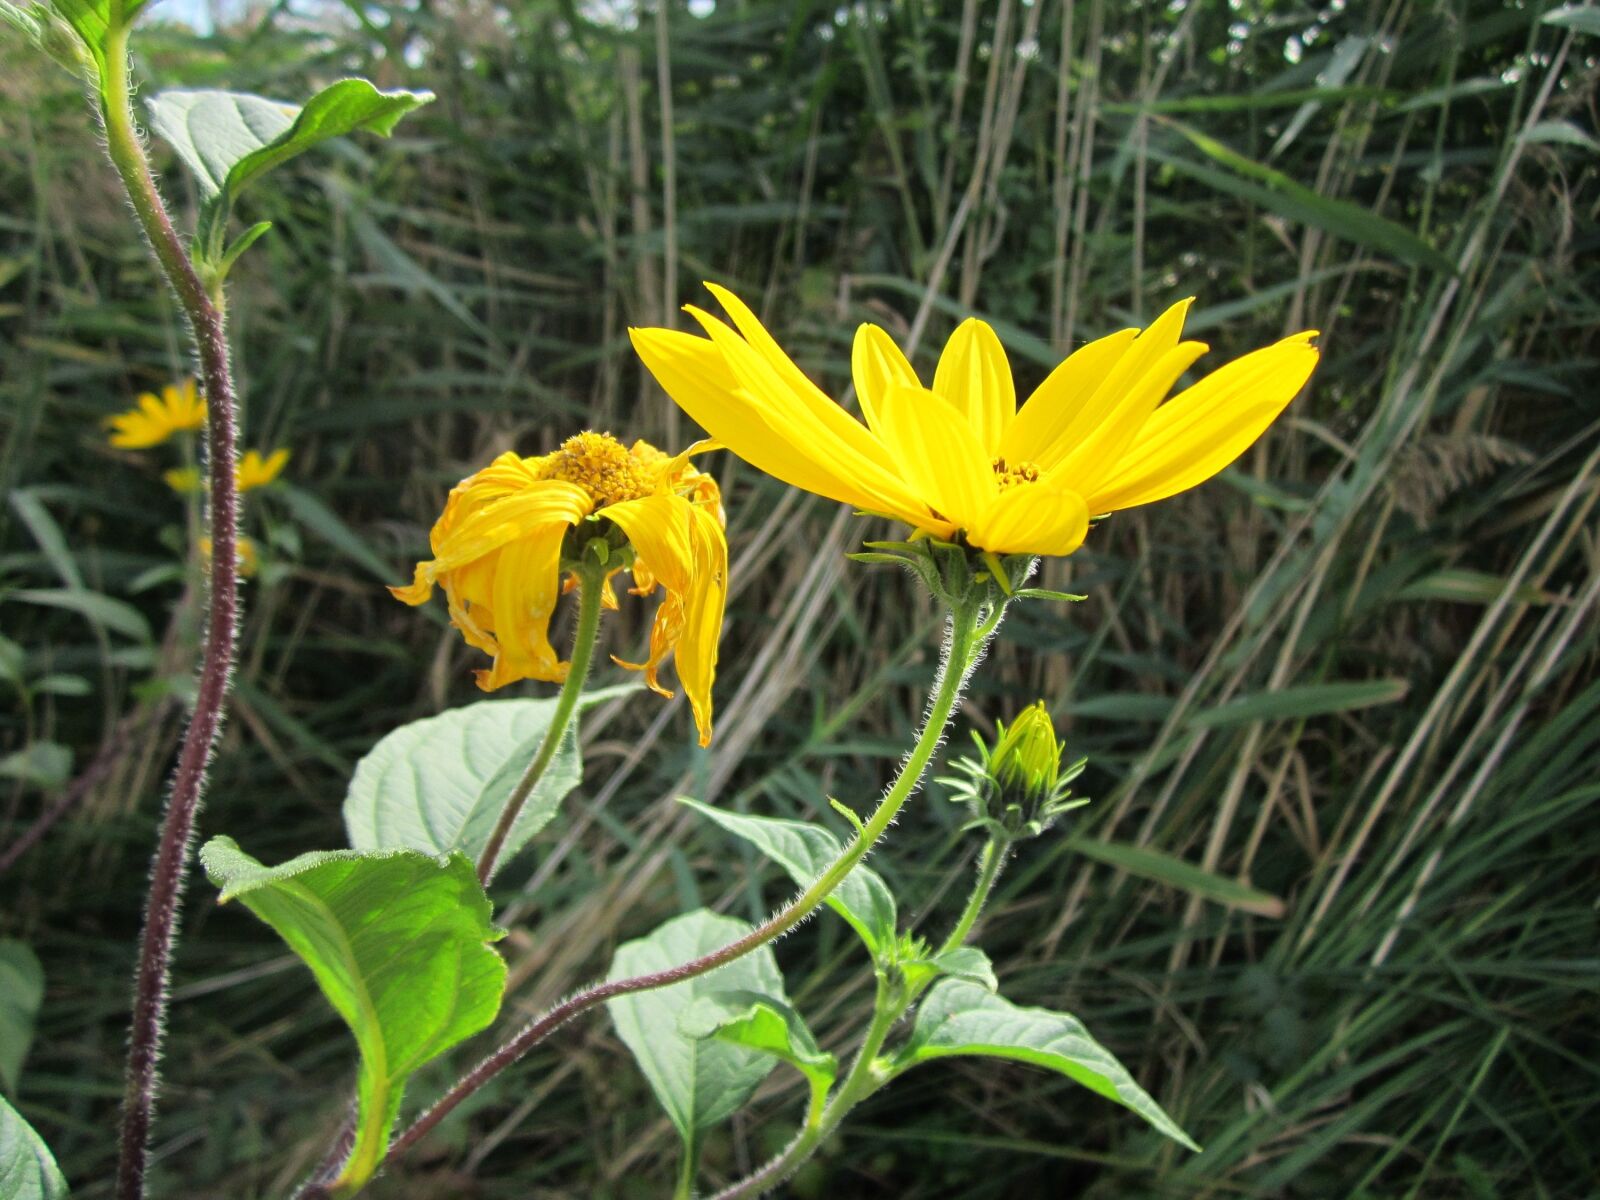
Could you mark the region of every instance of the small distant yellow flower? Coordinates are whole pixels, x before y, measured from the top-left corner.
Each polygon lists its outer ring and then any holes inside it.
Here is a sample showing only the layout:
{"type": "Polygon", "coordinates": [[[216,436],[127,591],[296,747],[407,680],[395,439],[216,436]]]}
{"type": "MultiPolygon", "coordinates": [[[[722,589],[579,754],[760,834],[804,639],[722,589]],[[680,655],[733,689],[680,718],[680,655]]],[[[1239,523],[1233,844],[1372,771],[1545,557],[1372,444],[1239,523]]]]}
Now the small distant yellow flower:
{"type": "MultiPolygon", "coordinates": [[[[412,585],[389,590],[412,606],[426,602],[436,584],[444,589],[452,622],[469,644],[494,657],[492,669],[475,672],[479,687],[488,692],[524,678],[561,683],[569,670],[549,642],[549,623],[560,592],[562,549],[569,530],[592,515],[615,524],[634,549],[632,594],[646,596],[661,585],[666,594],[654,619],[647,662],[618,664],[645,672],[648,685],[662,695],[673,694],[659,683],[658,668],[668,654],[676,651],[676,670],[691,705],[702,745],[709,744],[712,731],[712,689],[726,593],[728,554],[719,492],[713,480],[687,464],[687,452],[674,458],[640,440],[628,449],[607,434],[586,432],[569,439],[553,454],[525,458],[509,451],[454,487],[430,536],[434,559],[418,564],[412,585]]],[[[604,603],[617,607],[607,578],[604,603]]]]}
{"type": "Polygon", "coordinates": [[[928,389],[883,329],[866,323],[857,330],[853,355],[854,382],[865,425],[836,404],[801,372],[744,304],[728,290],[708,284],[732,318],[733,327],[692,305],[687,308],[710,338],[664,329],[631,329],[634,348],[670,396],[717,441],[756,467],[794,486],[909,524],[919,533],[1001,554],[1068,555],[1080,548],[1090,517],[1147,504],[1203,483],[1235,460],[1262,434],[1308,379],[1318,359],[1314,331],[1299,333],[1227,364],[1162,404],[1172,385],[1208,346],[1179,340],[1189,300],[1174,305],[1145,330],[1125,329],[1079,348],[1050,374],[1020,409],[1005,352],[990,325],[972,318],[961,324],[947,341],[928,389]]]}
{"type": "Polygon", "coordinates": [[[177,385],[164,388],[160,397],[147,393],[141,395],[135,407],[106,419],[106,423],[112,430],[109,440],[112,446],[127,449],[145,449],[164,443],[175,433],[202,429],[206,418],[206,401],[197,395],[195,379],[190,378],[177,385]]]}
{"type": "Polygon", "coordinates": [[[279,448],[265,458],[256,450],[248,450],[237,463],[235,474],[237,492],[241,493],[272,483],[282,471],[290,456],[288,448],[279,448]]]}
{"type": "MultiPolygon", "coordinates": [[[[236,559],[238,574],[243,578],[253,577],[258,571],[260,563],[259,552],[253,540],[247,536],[239,535],[236,541],[236,559]]],[[[204,565],[209,570],[213,554],[213,542],[209,536],[202,536],[198,542],[204,565]]]]}
{"type": "Polygon", "coordinates": [[[203,480],[199,468],[193,465],[166,470],[162,475],[163,480],[171,490],[181,495],[189,495],[197,493],[202,489],[203,480]]]}

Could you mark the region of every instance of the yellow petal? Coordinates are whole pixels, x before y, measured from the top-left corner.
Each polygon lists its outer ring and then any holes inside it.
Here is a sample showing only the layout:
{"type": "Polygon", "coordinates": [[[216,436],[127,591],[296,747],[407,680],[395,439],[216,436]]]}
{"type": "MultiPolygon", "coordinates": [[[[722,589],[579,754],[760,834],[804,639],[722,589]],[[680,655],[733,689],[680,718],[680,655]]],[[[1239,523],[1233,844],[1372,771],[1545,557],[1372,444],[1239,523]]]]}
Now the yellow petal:
{"type": "Polygon", "coordinates": [[[852,349],[852,374],[858,401],[869,426],[876,428],[878,424],[877,407],[879,399],[893,386],[921,386],[915,370],[887,333],[876,325],[865,323],[858,327],[852,349]]]}
{"type": "Polygon", "coordinates": [[[529,485],[525,490],[497,500],[480,508],[453,525],[434,549],[434,568],[436,575],[458,568],[512,541],[532,534],[550,525],[570,526],[575,524],[590,512],[594,503],[582,488],[563,480],[545,480],[529,485]]]}
{"type": "Polygon", "coordinates": [[[712,690],[726,596],[727,578],[727,544],[720,524],[712,514],[673,493],[662,493],[609,506],[601,511],[623,529],[636,552],[636,572],[641,567],[668,592],[653,623],[649,658],[645,664],[620,663],[633,669],[644,669],[649,686],[669,696],[655,674],[665,655],[676,651],[676,669],[694,713],[701,746],[709,744],[712,731],[712,690]]]}
{"type": "Polygon", "coordinates": [[[823,455],[814,454],[812,440],[781,432],[734,377],[716,346],[708,339],[677,331],[638,328],[629,330],[632,343],[643,362],[670,397],[717,442],[763,472],[795,487],[852,505],[870,507],[868,493],[837,475],[823,455]]]}
{"type": "Polygon", "coordinates": [[[1075,489],[1082,495],[1091,495],[1100,482],[1114,473],[1124,453],[1176,381],[1208,348],[1204,343],[1183,342],[1165,353],[1102,417],[1100,421],[1049,473],[1048,478],[1060,485],[1075,489]]]}
{"type": "Polygon", "coordinates": [[[499,646],[492,669],[475,673],[480,689],[490,691],[525,678],[547,680],[565,676],[565,666],[549,641],[549,624],[560,589],[560,552],[567,525],[559,522],[544,525],[502,548],[497,555],[493,585],[494,637],[499,646]]]}
{"type": "Polygon", "coordinates": [[[1094,395],[1099,385],[1138,334],[1138,329],[1128,328],[1098,339],[1076,350],[1052,371],[1024,404],[1002,437],[999,456],[1010,462],[1037,461],[1042,454],[1071,427],[1094,395]]]}
{"type": "Polygon", "coordinates": [[[969,541],[982,549],[1001,554],[1070,555],[1082,545],[1088,526],[1088,509],[1081,494],[1043,482],[1018,484],[1002,490],[976,527],[968,530],[969,541]]]}
{"type": "Polygon", "coordinates": [[[1110,476],[1090,495],[1090,507],[1097,513],[1133,507],[1162,499],[1204,482],[1236,460],[1264,432],[1305,384],[1320,357],[1312,343],[1316,331],[1307,331],[1241,357],[1210,374],[1156,410],[1110,476]]]}
{"type": "Polygon", "coordinates": [[[970,318],[961,323],[950,336],[938,361],[932,390],[965,416],[986,456],[991,459],[999,454],[1003,433],[1016,412],[1016,395],[1012,375],[1004,349],[992,328],[981,320],[970,318]]]}
{"type": "Polygon", "coordinates": [[[722,527],[709,513],[691,507],[691,539],[694,555],[694,566],[690,590],[685,600],[683,635],[676,651],[677,672],[693,711],[701,746],[708,746],[712,738],[712,693],[726,599],[728,571],[728,548],[722,527]]]}
{"type": "Polygon", "coordinates": [[[957,527],[968,527],[989,510],[998,488],[990,459],[964,415],[930,390],[900,386],[891,389],[881,398],[880,409],[883,425],[878,434],[894,456],[903,477],[915,488],[920,498],[957,527]]]}
{"type": "Polygon", "coordinates": [[[1106,373],[1093,393],[1051,443],[1037,448],[1031,459],[1042,469],[1049,470],[1057,465],[1089,436],[1121,402],[1129,391],[1155,367],[1163,357],[1177,346],[1186,314],[1192,302],[1192,297],[1174,304],[1137,336],[1106,373]]]}

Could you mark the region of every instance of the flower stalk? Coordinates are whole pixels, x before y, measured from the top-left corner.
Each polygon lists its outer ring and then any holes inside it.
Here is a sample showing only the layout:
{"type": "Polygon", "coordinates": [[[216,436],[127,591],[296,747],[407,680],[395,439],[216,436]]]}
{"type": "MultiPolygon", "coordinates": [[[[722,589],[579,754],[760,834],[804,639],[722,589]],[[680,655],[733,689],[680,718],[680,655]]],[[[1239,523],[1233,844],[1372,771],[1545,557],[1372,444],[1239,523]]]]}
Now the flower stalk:
{"type": "Polygon", "coordinates": [[[590,669],[599,628],[606,567],[587,552],[578,571],[579,610],[569,669],[558,696],[555,710],[542,742],[509,797],[477,864],[478,879],[486,886],[496,872],[504,845],[528,799],[548,768],[569,728],[590,669]]]}
{"type": "Polygon", "coordinates": [[[235,650],[237,615],[237,495],[235,487],[235,408],[220,286],[213,291],[205,286],[166,211],[134,121],[128,69],[128,27],[116,6],[105,46],[105,65],[98,96],[108,153],[155,257],[191,325],[208,407],[206,430],[210,471],[210,527],[214,552],[208,587],[206,630],[195,705],[183,739],[154,858],[141,938],[126,1071],[116,1195],[122,1200],[142,1200],[172,951],[178,931],[178,909],[187,873],[195,821],[225,708],[235,650]]]}

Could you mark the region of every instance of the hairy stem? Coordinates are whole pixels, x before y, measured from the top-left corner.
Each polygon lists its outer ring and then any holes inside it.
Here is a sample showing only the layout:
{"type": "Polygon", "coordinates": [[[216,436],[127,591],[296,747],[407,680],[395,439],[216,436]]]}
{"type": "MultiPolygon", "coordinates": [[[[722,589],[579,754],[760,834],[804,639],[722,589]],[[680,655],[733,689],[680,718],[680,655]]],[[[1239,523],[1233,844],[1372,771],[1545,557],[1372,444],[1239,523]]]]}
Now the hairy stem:
{"type": "Polygon", "coordinates": [[[579,573],[579,614],[568,673],[557,699],[556,708],[541,744],[509,797],[477,864],[479,881],[487,885],[497,869],[504,845],[529,797],[545,773],[567,732],[590,668],[599,627],[604,586],[604,571],[585,561],[585,566],[579,573]]]}
{"type": "Polygon", "coordinates": [[[964,944],[985,905],[1009,854],[1010,842],[992,837],[985,844],[979,856],[978,875],[971,893],[961,915],[940,949],[941,955],[964,944]]]}
{"type": "Polygon", "coordinates": [[[208,294],[167,214],[134,123],[128,75],[128,29],[116,11],[105,47],[106,70],[100,86],[100,106],[109,153],[142,229],[191,326],[206,396],[212,552],[205,639],[195,706],[184,735],[153,864],[141,938],[127,1060],[117,1184],[119,1200],[142,1200],[157,1085],[157,1068],[166,1007],[168,974],[197,813],[226,703],[236,639],[237,497],[235,487],[235,408],[221,299],[208,294]]]}
{"type": "Polygon", "coordinates": [[[590,986],[532,1021],[473,1070],[393,1142],[386,1161],[395,1162],[469,1096],[568,1021],[616,996],[659,988],[702,975],[778,938],[808,917],[870,851],[914,791],[943,736],[966,681],[996,624],[992,619],[979,625],[977,603],[959,602],[952,613],[943,650],[940,670],[920,734],[894,781],[875,810],[840,856],[802,893],[761,926],[719,950],[670,969],[590,986]]]}
{"type": "MultiPolygon", "coordinates": [[[[888,1034],[927,986],[895,992],[880,976],[872,1023],[843,1083],[820,1114],[812,1113],[799,1133],[779,1155],[747,1177],[718,1193],[712,1200],[733,1200],[762,1194],[796,1172],[853,1108],[888,1082],[890,1075],[877,1069],[876,1059],[888,1034]]],[[[960,917],[940,949],[941,954],[960,947],[965,942],[988,900],[1010,851],[1010,841],[991,837],[980,852],[977,879],[960,917]]]]}

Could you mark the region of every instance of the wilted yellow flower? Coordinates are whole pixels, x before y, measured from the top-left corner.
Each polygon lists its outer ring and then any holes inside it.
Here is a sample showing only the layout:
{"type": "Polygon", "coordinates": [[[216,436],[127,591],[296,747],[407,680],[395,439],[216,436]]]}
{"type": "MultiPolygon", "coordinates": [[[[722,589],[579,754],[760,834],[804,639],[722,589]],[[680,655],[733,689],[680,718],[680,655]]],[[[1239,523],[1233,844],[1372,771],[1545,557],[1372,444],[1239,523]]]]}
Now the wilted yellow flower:
{"type": "Polygon", "coordinates": [[[971,318],[954,330],[941,355],[929,390],[883,329],[866,323],[857,330],[853,355],[854,382],[865,425],[836,404],[805,376],[740,300],[726,289],[707,284],[730,314],[734,327],[692,305],[687,308],[710,338],[664,329],[632,329],[633,346],[669,395],[718,442],[763,471],[800,488],[907,523],[920,533],[1002,554],[1069,555],[1082,544],[1089,517],[1146,504],[1198,485],[1230,464],[1259,437],[1305,383],[1319,357],[1309,330],[1228,363],[1163,404],[1169,389],[1208,346],[1179,340],[1189,300],[1174,305],[1145,330],[1126,329],[1083,346],[1055,368],[1020,409],[1005,352],[990,325],[971,318]]]}
{"type": "Polygon", "coordinates": [[[198,467],[192,465],[168,470],[162,473],[162,478],[169,488],[180,495],[190,495],[200,491],[203,483],[201,472],[198,467]]]}
{"type": "Polygon", "coordinates": [[[235,471],[236,489],[241,493],[269,484],[275,480],[282,471],[290,456],[288,448],[279,448],[265,458],[256,450],[248,450],[237,463],[235,471]]]}
{"type": "MultiPolygon", "coordinates": [[[[236,540],[236,560],[239,577],[252,578],[258,571],[260,563],[258,548],[249,536],[239,535],[236,540]]],[[[208,536],[202,536],[198,542],[204,565],[209,570],[214,551],[212,539],[208,536]]]]}
{"type": "Polygon", "coordinates": [[[129,449],[145,449],[161,444],[177,432],[198,430],[204,427],[206,416],[206,401],[197,395],[195,379],[190,378],[177,385],[164,388],[160,397],[147,393],[141,395],[135,407],[106,419],[106,423],[112,430],[109,440],[114,447],[129,449]]]}
{"type": "MultiPolygon", "coordinates": [[[[647,662],[620,666],[644,670],[649,687],[670,697],[656,675],[662,660],[676,649],[676,669],[692,707],[702,746],[711,738],[712,688],[726,592],[727,550],[720,497],[715,481],[687,464],[687,454],[672,458],[640,440],[629,450],[607,434],[586,432],[569,439],[554,454],[524,458],[509,451],[453,488],[429,541],[435,558],[417,565],[413,584],[390,590],[408,605],[424,604],[436,584],[444,589],[452,622],[469,644],[495,657],[492,669],[475,672],[479,687],[488,692],[524,678],[561,683],[569,669],[549,643],[549,624],[561,587],[562,550],[569,530],[593,515],[597,537],[613,524],[633,547],[633,595],[649,595],[659,584],[666,594],[653,623],[647,662]]],[[[617,607],[607,578],[604,599],[607,607],[617,607]]]]}

